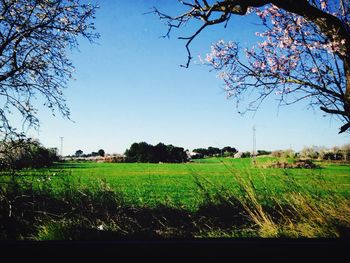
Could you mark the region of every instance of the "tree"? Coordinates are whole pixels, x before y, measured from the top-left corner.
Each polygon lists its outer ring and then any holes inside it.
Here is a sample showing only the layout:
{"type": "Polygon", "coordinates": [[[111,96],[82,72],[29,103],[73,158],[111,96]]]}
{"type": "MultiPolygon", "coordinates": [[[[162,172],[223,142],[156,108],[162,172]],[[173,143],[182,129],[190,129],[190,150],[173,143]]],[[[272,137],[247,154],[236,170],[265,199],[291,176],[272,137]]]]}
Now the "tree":
{"type": "Polygon", "coordinates": [[[162,143],[159,143],[153,147],[153,162],[167,162],[168,158],[169,160],[168,155],[167,147],[166,145],[162,143]]]}
{"type": "Polygon", "coordinates": [[[208,156],[209,154],[208,150],[204,148],[196,148],[198,149],[194,149],[193,152],[200,154],[204,156],[208,156]]]}
{"type": "Polygon", "coordinates": [[[24,168],[38,168],[50,166],[54,162],[59,160],[56,149],[54,148],[50,149],[43,146],[39,141],[28,138],[22,138],[22,139],[10,141],[0,141],[0,169],[8,169],[14,172],[15,171],[24,168]]]}
{"type": "Polygon", "coordinates": [[[223,155],[234,156],[234,154],[238,152],[236,148],[228,146],[224,147],[221,150],[221,152],[223,155]]]}
{"type": "Polygon", "coordinates": [[[192,56],[189,47],[191,43],[206,27],[224,23],[226,27],[233,15],[241,15],[256,14],[266,30],[255,34],[263,39],[255,47],[247,48],[242,53],[238,43],[221,41],[213,45],[204,62],[217,71],[224,82],[227,95],[236,99],[238,105],[246,93],[250,95],[253,90],[256,97],[246,105],[243,113],[249,110],[257,110],[265,98],[274,94],[279,97],[280,105],[290,105],[302,100],[307,100],[311,106],[320,108],[323,112],[339,118],[343,123],[340,129],[340,133],[350,130],[350,0],[222,0],[216,1],[194,0],[190,2],[180,1],[189,10],[178,16],[171,16],[161,13],[156,7],[154,11],[162,20],[167,21],[169,28],[167,33],[168,37],[173,28],[178,28],[192,20],[199,20],[203,23],[194,34],[188,37],[182,37],[186,42],[188,58],[185,68],[189,66],[192,56]]]}
{"type": "Polygon", "coordinates": [[[83,151],[79,149],[79,150],[76,151],[75,154],[76,157],[79,157],[83,155],[83,151]]]}
{"type": "Polygon", "coordinates": [[[209,146],[208,149],[208,154],[211,156],[218,155],[222,152],[221,151],[219,148],[215,147],[213,147],[209,146]]]}
{"type": "Polygon", "coordinates": [[[153,163],[164,162],[175,163],[186,162],[188,158],[187,154],[182,147],[178,147],[171,145],[166,145],[162,143],[159,143],[155,146],[152,145],[145,142],[141,142],[139,143],[133,143],[130,148],[125,151],[126,162],[141,162],[145,163],[148,162],[153,163]]]}
{"type": "Polygon", "coordinates": [[[188,158],[187,154],[186,153],[182,147],[178,147],[171,145],[167,145],[167,149],[168,155],[167,162],[176,163],[186,162],[188,158]]]}
{"type": "Polygon", "coordinates": [[[100,155],[99,154],[98,152],[93,152],[95,151],[91,152],[88,156],[92,157],[96,157],[100,155]]]}
{"type": "Polygon", "coordinates": [[[99,156],[104,157],[105,155],[105,151],[103,149],[99,149],[101,150],[97,150],[99,151],[97,152],[99,156]]]}
{"type": "Polygon", "coordinates": [[[247,151],[246,152],[242,152],[241,157],[242,158],[250,158],[251,156],[251,152],[247,151]]]}
{"type": "Polygon", "coordinates": [[[77,40],[79,36],[92,41],[97,38],[98,34],[94,32],[94,26],[92,22],[97,7],[90,4],[81,4],[79,0],[1,0],[0,5],[0,93],[2,103],[0,107],[0,136],[4,137],[19,134],[10,120],[9,115],[14,112],[21,114],[24,120],[24,124],[30,127],[38,127],[39,121],[34,103],[35,98],[41,97],[45,101],[44,105],[51,110],[54,115],[56,110],[63,116],[69,118],[70,112],[63,95],[63,91],[72,75],[74,68],[67,56],[67,52],[77,47],[77,40]]]}
{"type": "Polygon", "coordinates": [[[270,155],[272,152],[271,151],[261,150],[257,150],[257,156],[266,155],[270,155]]]}
{"type": "Polygon", "coordinates": [[[127,162],[151,162],[152,158],[153,146],[145,142],[142,142],[138,143],[133,143],[129,149],[127,149],[125,153],[127,162]]]}

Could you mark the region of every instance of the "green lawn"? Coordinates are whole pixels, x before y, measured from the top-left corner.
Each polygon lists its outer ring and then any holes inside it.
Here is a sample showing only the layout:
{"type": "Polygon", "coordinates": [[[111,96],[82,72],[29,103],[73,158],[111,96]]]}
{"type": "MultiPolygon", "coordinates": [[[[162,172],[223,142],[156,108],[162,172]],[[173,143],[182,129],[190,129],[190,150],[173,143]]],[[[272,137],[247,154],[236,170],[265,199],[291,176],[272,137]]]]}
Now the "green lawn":
{"type": "MultiPolygon", "coordinates": [[[[303,194],[322,195],[338,194],[346,198],[350,198],[350,165],[329,164],[323,163],[319,169],[291,169],[259,168],[253,167],[251,159],[211,158],[209,159],[196,160],[192,163],[180,164],[111,163],[68,163],[58,164],[51,169],[27,170],[22,173],[25,180],[34,182],[36,188],[50,187],[53,194],[58,195],[68,187],[83,189],[98,189],[102,187],[120,192],[125,200],[131,204],[152,207],[162,204],[194,210],[203,202],[204,195],[198,184],[203,185],[208,193],[213,194],[217,191],[226,191],[239,194],[239,188],[236,179],[241,178],[245,180],[251,179],[257,193],[280,196],[291,191],[303,194]],[[45,183],[40,179],[46,179],[45,183]]],[[[267,163],[275,158],[257,158],[257,163],[267,163]]]]}

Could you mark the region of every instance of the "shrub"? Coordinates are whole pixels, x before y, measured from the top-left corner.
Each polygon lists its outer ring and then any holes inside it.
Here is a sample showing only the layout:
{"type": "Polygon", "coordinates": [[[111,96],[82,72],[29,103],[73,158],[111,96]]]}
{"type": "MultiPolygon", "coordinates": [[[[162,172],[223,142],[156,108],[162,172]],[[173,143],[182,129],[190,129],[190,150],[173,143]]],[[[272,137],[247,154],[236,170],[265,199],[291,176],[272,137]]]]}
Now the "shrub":
{"type": "Polygon", "coordinates": [[[22,139],[14,141],[8,142],[2,142],[0,146],[0,168],[5,169],[17,169],[15,170],[26,168],[37,168],[50,166],[55,161],[59,160],[56,149],[49,149],[42,146],[38,141],[28,138],[30,139],[22,139]]]}

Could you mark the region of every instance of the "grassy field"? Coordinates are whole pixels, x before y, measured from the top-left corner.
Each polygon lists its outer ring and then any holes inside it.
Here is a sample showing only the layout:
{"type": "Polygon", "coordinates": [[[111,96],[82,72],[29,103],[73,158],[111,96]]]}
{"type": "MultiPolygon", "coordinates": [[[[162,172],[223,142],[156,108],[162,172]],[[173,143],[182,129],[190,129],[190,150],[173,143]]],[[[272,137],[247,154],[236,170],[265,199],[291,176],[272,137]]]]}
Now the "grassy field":
{"type": "MultiPolygon", "coordinates": [[[[251,159],[214,158],[197,160],[191,163],[181,164],[115,163],[59,163],[50,169],[24,170],[16,178],[17,187],[11,190],[2,183],[1,189],[3,208],[1,219],[8,220],[7,215],[12,213],[17,216],[15,220],[18,225],[12,238],[41,240],[52,239],[84,239],[86,230],[94,229],[98,232],[89,237],[94,239],[102,233],[96,230],[103,226],[108,233],[118,233],[117,237],[143,236],[150,237],[172,237],[176,236],[205,237],[277,236],[300,237],[333,237],[349,235],[350,223],[350,165],[321,162],[316,169],[292,169],[262,168],[277,159],[269,157],[257,158],[255,166],[251,159]],[[26,232],[26,225],[32,220],[31,230],[26,232]],[[29,219],[22,220],[27,212],[29,219]]],[[[2,226],[2,239],[7,239],[11,236],[6,226],[2,226]]],[[[11,182],[10,177],[2,176],[3,182],[11,182]]]]}
{"type": "MultiPolygon", "coordinates": [[[[160,204],[183,207],[194,211],[203,201],[200,192],[204,190],[198,185],[204,186],[206,190],[213,194],[217,191],[228,191],[234,194],[239,194],[240,187],[237,183],[237,177],[251,180],[257,192],[271,194],[282,195],[291,191],[297,191],[301,193],[311,193],[315,195],[329,195],[335,193],[350,199],[350,165],[343,165],[322,163],[319,169],[295,169],[257,168],[252,165],[252,159],[209,158],[197,160],[193,163],[179,164],[118,163],[68,163],[58,164],[53,168],[27,171],[23,173],[27,181],[35,178],[36,187],[41,187],[46,177],[45,185],[50,184],[53,188],[53,192],[59,195],[68,183],[82,189],[93,188],[100,184],[104,184],[122,194],[130,204],[139,205],[156,206],[160,204]]],[[[259,158],[257,163],[265,163],[273,160],[273,158],[259,158]]]]}

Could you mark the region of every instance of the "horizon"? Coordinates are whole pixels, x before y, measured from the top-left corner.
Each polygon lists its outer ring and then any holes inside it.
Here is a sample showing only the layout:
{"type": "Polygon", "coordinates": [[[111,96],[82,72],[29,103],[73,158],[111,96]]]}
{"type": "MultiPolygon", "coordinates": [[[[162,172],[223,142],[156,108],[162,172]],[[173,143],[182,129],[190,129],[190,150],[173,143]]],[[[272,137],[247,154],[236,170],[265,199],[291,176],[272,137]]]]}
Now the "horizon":
{"type": "MultiPolygon", "coordinates": [[[[346,144],[338,145],[327,146],[323,145],[305,145],[300,149],[295,149],[291,147],[286,148],[272,149],[263,149],[257,148],[256,151],[269,151],[273,152],[276,151],[280,151],[291,150],[297,153],[301,151],[305,148],[321,148],[330,149],[336,147],[336,148],[340,148],[346,145],[349,145],[349,143],[344,143],[346,144]]],[[[165,145],[172,145],[176,147],[180,147],[184,149],[186,151],[192,152],[196,149],[202,148],[206,149],[210,147],[218,148],[221,149],[228,146],[235,148],[238,152],[253,152],[253,149],[243,150],[239,149],[233,145],[226,145],[222,147],[214,146],[216,145],[202,146],[193,148],[189,148],[182,145],[166,144],[164,143],[165,145]]],[[[100,150],[104,150],[103,148],[99,148],[91,151],[85,151],[81,148],[78,147],[74,153],[73,152],[68,154],[63,155],[63,157],[65,157],[74,156],[76,151],[80,150],[85,154],[90,154],[93,152],[97,153],[96,152],[100,150]]],[[[126,150],[130,148],[131,144],[125,151],[121,152],[111,151],[113,152],[105,152],[105,155],[113,155],[115,154],[124,155],[126,150]]],[[[57,148],[57,151],[60,152],[60,148],[55,146],[56,147],[52,147],[45,145],[43,145],[44,147],[49,148],[57,148]]],[[[154,144],[150,144],[154,146],[158,144],[158,143],[163,143],[164,142],[159,142],[154,144]]],[[[136,143],[140,143],[145,141],[140,141],[138,142],[133,142],[136,143]]],[[[37,138],[33,138],[31,139],[38,140],[37,138]]],[[[151,143],[145,142],[149,144],[151,143]]],[[[39,141],[41,144],[40,140],[39,141]]]]}
{"type": "Polygon", "coordinates": [[[78,148],[87,153],[103,149],[108,153],[123,153],[132,143],[144,141],[154,145],[160,142],[190,149],[199,148],[232,146],[241,151],[251,151],[253,147],[252,138],[252,127],[256,125],[256,149],[269,151],[291,148],[298,152],[305,146],[317,145],[329,148],[350,143],[350,133],[338,134],[340,123],[336,119],[326,116],[318,109],[311,109],[305,101],[285,107],[280,106],[273,95],[254,113],[249,112],[244,116],[238,114],[234,103],[226,98],[221,81],[205,66],[199,63],[197,57],[210,52],[210,45],[220,39],[238,41],[242,47],[251,46],[256,43],[255,32],[259,30],[254,16],[232,18],[226,29],[221,25],[206,29],[193,42],[190,48],[196,60],[186,69],[179,66],[188,60],[184,41],[178,40],[178,36],[187,36],[196,29],[196,24],[190,24],[184,29],[172,32],[170,39],[161,38],[167,31],[167,27],[153,14],[144,15],[154,6],[169,13],[177,12],[182,4],[154,0],[148,1],[105,1],[93,0],[101,7],[97,10],[95,23],[97,31],[101,36],[96,45],[84,40],[79,41],[79,51],[73,51],[70,57],[76,69],[75,80],[70,82],[65,93],[73,122],[59,116],[55,117],[37,102],[38,114],[41,124],[38,131],[30,129],[27,133],[29,137],[37,138],[44,146],[60,148],[60,137],[64,137],[63,155],[73,155],[78,148]],[[241,28],[245,28],[243,34],[241,28]]]}

